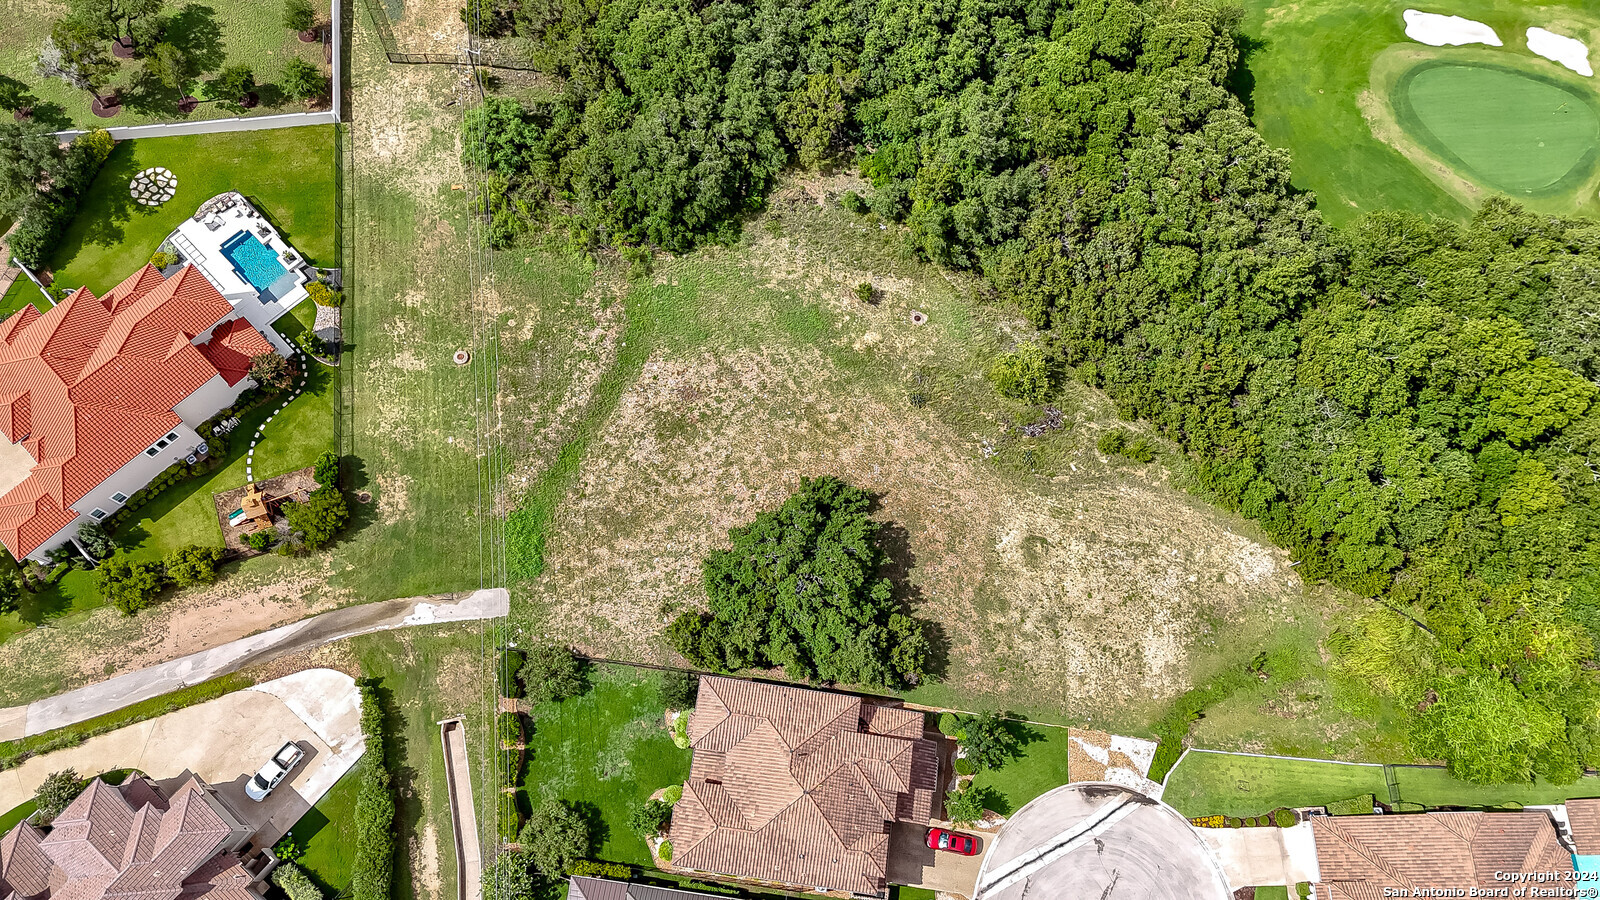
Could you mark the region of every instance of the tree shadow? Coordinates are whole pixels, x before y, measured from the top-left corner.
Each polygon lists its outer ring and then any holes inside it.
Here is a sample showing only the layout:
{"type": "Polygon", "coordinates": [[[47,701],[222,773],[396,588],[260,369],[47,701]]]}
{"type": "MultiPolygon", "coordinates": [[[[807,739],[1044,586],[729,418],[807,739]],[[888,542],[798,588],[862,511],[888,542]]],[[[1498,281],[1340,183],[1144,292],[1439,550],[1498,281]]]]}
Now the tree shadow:
{"type": "Polygon", "coordinates": [[[591,855],[595,849],[604,846],[611,836],[610,826],[606,823],[599,806],[590,801],[580,800],[566,802],[583,822],[587,831],[590,849],[586,856],[591,855]]]}
{"type": "Polygon", "coordinates": [[[178,104],[181,99],[179,92],[162,83],[159,79],[146,70],[135,74],[129,84],[121,88],[120,95],[124,107],[131,112],[149,115],[160,115],[164,117],[179,116],[178,104]]]}
{"type": "Polygon", "coordinates": [[[180,50],[190,63],[190,70],[198,76],[221,69],[226,60],[226,52],[220,28],[216,21],[216,11],[211,7],[196,3],[188,3],[166,21],[165,40],[180,50]]]}
{"type": "MultiPolygon", "coordinates": [[[[83,204],[50,257],[53,261],[75,259],[86,245],[112,247],[121,243],[125,235],[123,224],[136,214],[153,215],[153,210],[135,203],[126,188],[138,170],[131,141],[119,142],[91,185],[85,192],[83,204]]],[[[74,289],[80,285],[62,285],[74,289]]]]}
{"type": "Polygon", "coordinates": [[[67,130],[73,128],[73,120],[67,115],[66,108],[52,101],[41,101],[34,104],[32,110],[32,120],[37,122],[55,131],[67,130]]]}
{"type": "Polygon", "coordinates": [[[1235,40],[1239,51],[1237,61],[1224,82],[1224,86],[1239,99],[1247,116],[1253,121],[1255,109],[1253,95],[1256,85],[1256,78],[1250,65],[1252,56],[1267,46],[1267,42],[1240,32],[1236,34],[1235,40]]]}
{"type": "MultiPolygon", "coordinates": [[[[878,542],[886,557],[880,571],[893,585],[893,596],[902,609],[913,616],[921,626],[930,647],[925,666],[925,675],[932,680],[942,679],[948,670],[950,644],[945,630],[937,618],[918,615],[922,607],[928,602],[919,585],[915,584],[911,577],[916,565],[916,556],[911,544],[911,535],[904,526],[896,522],[888,522],[881,525],[878,535],[878,542]]],[[[874,497],[874,512],[881,502],[881,497],[874,497]]]]}

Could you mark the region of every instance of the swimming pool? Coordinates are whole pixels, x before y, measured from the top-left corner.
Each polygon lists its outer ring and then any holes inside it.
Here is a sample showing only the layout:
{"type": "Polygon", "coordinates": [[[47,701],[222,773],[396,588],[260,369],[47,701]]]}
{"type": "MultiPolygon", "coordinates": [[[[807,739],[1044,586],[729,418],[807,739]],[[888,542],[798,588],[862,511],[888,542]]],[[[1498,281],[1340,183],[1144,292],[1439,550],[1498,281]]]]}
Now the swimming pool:
{"type": "Polygon", "coordinates": [[[258,292],[265,292],[289,272],[280,262],[276,253],[248,231],[240,231],[221,245],[220,250],[229,261],[237,274],[252,285],[258,292]]]}

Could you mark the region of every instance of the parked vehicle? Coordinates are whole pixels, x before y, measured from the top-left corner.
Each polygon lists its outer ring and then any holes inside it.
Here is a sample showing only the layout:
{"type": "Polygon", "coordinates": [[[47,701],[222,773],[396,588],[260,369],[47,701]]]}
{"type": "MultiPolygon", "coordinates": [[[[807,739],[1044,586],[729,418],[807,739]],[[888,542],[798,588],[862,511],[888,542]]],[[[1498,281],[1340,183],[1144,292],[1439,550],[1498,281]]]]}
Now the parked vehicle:
{"type": "Polygon", "coordinates": [[[978,850],[978,841],[974,836],[935,827],[929,829],[927,835],[927,846],[931,849],[955,853],[966,856],[974,856],[978,850]]]}
{"type": "Polygon", "coordinates": [[[263,801],[305,757],[305,752],[294,742],[288,742],[264,765],[251,778],[245,787],[245,793],[252,800],[263,801]]]}

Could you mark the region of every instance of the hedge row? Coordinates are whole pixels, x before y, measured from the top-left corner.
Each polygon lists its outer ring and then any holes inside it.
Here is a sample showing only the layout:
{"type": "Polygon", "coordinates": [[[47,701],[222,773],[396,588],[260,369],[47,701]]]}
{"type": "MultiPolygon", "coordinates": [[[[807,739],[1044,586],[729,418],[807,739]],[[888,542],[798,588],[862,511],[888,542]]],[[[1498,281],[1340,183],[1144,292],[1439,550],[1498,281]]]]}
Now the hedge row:
{"type": "Polygon", "coordinates": [[[522,685],[518,675],[525,661],[525,654],[521,651],[513,649],[504,649],[500,651],[497,667],[497,687],[499,696],[512,699],[520,699],[523,695],[522,685]]]}
{"type": "Polygon", "coordinates": [[[621,881],[630,881],[633,877],[633,869],[627,865],[589,860],[579,860],[570,868],[570,875],[578,877],[591,877],[604,878],[621,881]]]}
{"type": "Polygon", "coordinates": [[[514,789],[500,791],[497,815],[497,826],[501,843],[516,843],[523,823],[523,815],[518,799],[518,791],[514,789]]]}
{"type": "Polygon", "coordinates": [[[395,845],[394,838],[395,797],[385,753],[383,716],[373,680],[364,679],[358,683],[361,693],[361,726],[366,739],[366,750],[359,765],[359,791],[356,806],[356,832],[354,868],[351,885],[352,900],[390,900],[395,845]]]}
{"type": "Polygon", "coordinates": [[[27,202],[19,216],[20,221],[7,242],[13,255],[32,269],[42,267],[47,249],[55,245],[61,233],[78,212],[83,194],[89,187],[114,147],[114,140],[105,129],[96,129],[74,138],[53,177],[50,188],[35,195],[27,202]]]}

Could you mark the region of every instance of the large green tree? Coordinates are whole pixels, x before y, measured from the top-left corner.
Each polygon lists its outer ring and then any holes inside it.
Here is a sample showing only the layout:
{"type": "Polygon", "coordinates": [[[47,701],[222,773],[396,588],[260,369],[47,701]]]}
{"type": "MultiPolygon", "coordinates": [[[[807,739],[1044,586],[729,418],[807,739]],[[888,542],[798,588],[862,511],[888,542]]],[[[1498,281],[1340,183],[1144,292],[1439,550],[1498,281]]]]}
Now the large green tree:
{"type": "Polygon", "coordinates": [[[29,201],[35,200],[48,179],[65,158],[58,138],[51,134],[47,126],[29,120],[19,121],[0,121],[0,213],[14,218],[19,215],[29,201]]]}
{"type": "Polygon", "coordinates": [[[879,540],[881,524],[871,518],[872,495],[835,478],[803,478],[799,490],[778,509],[762,513],[750,525],[730,530],[731,549],[714,551],[703,563],[703,580],[710,606],[709,614],[684,612],[669,632],[679,651],[699,665],[721,670],[781,666],[793,677],[818,677],[829,681],[885,686],[915,683],[923,674],[928,646],[919,625],[899,610],[890,580],[881,573],[886,556],[879,540]]]}

